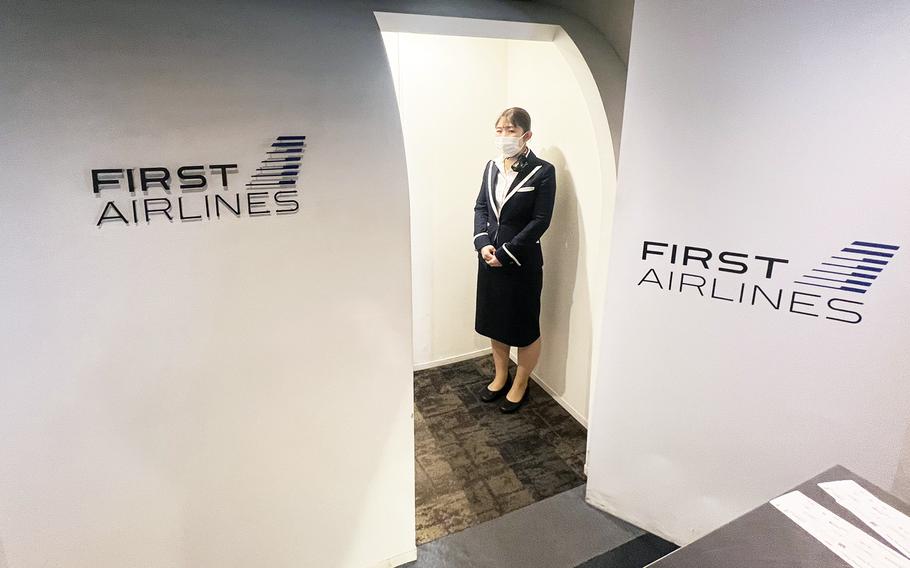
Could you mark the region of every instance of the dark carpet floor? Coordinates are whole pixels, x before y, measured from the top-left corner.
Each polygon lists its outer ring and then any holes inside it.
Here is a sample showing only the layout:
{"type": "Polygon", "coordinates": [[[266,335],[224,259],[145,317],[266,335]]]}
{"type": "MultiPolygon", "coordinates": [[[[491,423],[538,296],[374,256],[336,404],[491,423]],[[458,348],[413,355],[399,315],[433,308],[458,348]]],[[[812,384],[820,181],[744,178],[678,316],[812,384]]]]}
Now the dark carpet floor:
{"type": "MultiPolygon", "coordinates": [[[[583,484],[586,436],[584,428],[531,379],[529,401],[516,414],[503,414],[497,409],[501,400],[491,403],[480,402],[477,393],[495,376],[492,354],[415,373],[415,410],[417,545],[422,544],[463,530],[583,484]]],[[[514,376],[515,364],[511,363],[510,375],[514,376]]]]}

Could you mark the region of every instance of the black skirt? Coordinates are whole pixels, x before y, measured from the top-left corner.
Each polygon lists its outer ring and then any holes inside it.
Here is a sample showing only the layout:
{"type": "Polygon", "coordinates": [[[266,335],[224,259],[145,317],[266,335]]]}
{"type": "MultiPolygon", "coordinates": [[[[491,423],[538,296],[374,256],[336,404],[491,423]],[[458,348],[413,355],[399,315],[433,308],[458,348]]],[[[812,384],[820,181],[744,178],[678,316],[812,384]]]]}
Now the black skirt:
{"type": "Polygon", "coordinates": [[[475,332],[508,345],[522,347],[530,345],[540,336],[539,320],[543,273],[543,266],[514,266],[490,267],[478,253],[478,266],[475,323],[475,332]]]}

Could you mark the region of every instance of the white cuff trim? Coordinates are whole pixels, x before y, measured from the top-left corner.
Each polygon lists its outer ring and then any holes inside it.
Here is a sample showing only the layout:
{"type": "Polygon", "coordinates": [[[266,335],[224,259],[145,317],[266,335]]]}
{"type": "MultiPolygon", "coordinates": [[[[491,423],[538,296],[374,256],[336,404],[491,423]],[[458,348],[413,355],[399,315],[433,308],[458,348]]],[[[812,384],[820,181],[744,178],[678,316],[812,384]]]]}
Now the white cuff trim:
{"type": "Polygon", "coordinates": [[[489,233],[485,232],[482,232],[475,235],[474,236],[472,240],[476,240],[477,237],[481,235],[485,235],[489,233]]]}
{"type": "Polygon", "coordinates": [[[503,243],[502,249],[503,248],[506,252],[513,260],[518,266],[521,266],[517,259],[507,248],[503,243]]]}

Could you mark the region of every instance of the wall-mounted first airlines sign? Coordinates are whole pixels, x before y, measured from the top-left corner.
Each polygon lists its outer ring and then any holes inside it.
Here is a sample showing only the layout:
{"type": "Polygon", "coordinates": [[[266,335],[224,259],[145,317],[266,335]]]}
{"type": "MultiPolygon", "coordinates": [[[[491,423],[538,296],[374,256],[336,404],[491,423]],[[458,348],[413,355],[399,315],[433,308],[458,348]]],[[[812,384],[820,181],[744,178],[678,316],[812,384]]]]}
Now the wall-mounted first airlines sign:
{"type": "Polygon", "coordinates": [[[858,239],[841,248],[815,266],[793,275],[793,288],[775,285],[789,267],[792,272],[789,259],[765,254],[752,254],[736,251],[716,251],[703,247],[644,240],[640,258],[650,266],[638,282],[640,288],[698,296],[705,299],[846,323],[856,324],[861,322],[865,296],[883,275],[900,247],[896,245],[858,239]]]}
{"type": "Polygon", "coordinates": [[[185,222],[231,218],[292,214],[300,209],[297,184],[305,143],[305,136],[279,136],[271,143],[264,159],[243,185],[238,179],[238,163],[195,164],[176,167],[158,166],[93,169],[91,173],[93,194],[105,201],[96,220],[96,226],[150,224],[156,222],[185,222]]]}

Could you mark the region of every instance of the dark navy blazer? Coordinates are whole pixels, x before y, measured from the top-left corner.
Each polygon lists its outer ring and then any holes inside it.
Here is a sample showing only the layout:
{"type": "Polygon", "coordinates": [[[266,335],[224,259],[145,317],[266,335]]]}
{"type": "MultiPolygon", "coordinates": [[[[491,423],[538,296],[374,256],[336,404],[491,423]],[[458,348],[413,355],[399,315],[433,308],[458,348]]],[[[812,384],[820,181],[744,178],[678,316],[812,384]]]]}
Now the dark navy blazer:
{"type": "Polygon", "coordinates": [[[474,247],[479,256],[481,248],[493,244],[496,248],[495,255],[503,266],[519,266],[523,268],[543,267],[543,256],[539,240],[550,224],[554,207],[556,186],[555,169],[552,164],[537,157],[529,147],[526,166],[518,172],[501,205],[497,209],[494,196],[499,170],[492,159],[487,164],[474,209],[474,247]]]}

